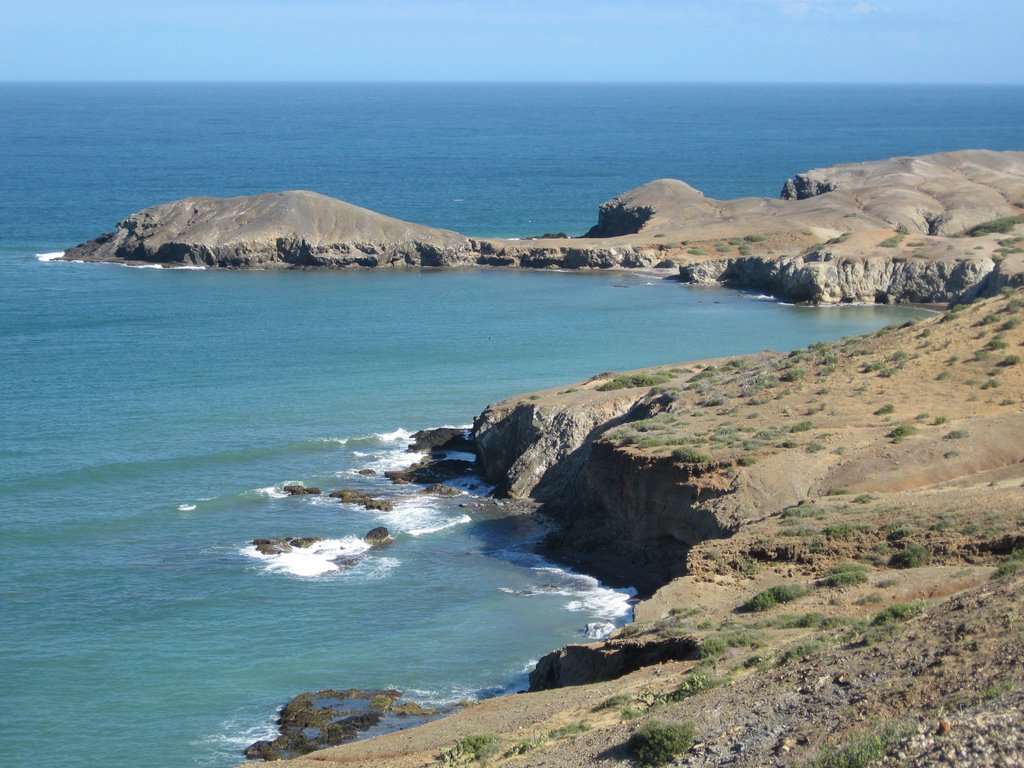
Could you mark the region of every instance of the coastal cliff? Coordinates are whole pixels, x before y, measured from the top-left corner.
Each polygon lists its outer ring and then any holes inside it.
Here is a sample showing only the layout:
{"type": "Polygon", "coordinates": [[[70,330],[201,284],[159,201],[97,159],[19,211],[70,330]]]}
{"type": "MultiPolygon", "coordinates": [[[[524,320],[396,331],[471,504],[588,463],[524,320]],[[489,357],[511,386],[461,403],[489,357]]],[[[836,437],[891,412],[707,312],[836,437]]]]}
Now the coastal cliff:
{"type": "Polygon", "coordinates": [[[428,268],[495,267],[541,269],[659,269],[695,284],[720,283],[773,293],[793,300],[822,303],[853,301],[906,302],[965,301],[994,294],[1001,286],[1021,284],[1024,267],[1020,242],[1004,237],[1024,215],[1024,153],[971,150],[910,158],[900,158],[807,171],[785,182],[781,199],[752,198],[718,201],[681,181],[660,178],[600,205],[597,224],[583,236],[513,240],[474,237],[402,221],[312,192],[294,191],[235,198],[194,197],[147,208],[120,221],[115,230],[65,251],[64,260],[220,268],[428,268]]]}
{"type": "Polygon", "coordinates": [[[422,727],[319,752],[293,765],[413,766],[475,764],[476,746],[487,744],[488,765],[563,768],[629,761],[640,730],[650,723],[685,723],[696,738],[673,752],[677,765],[804,766],[869,745],[880,765],[1013,764],[1024,752],[1019,723],[1024,697],[1024,498],[1019,491],[1024,480],[1024,291],[1005,289],[998,296],[875,333],[795,350],[596,375],[588,381],[495,403],[477,418],[473,430],[483,472],[508,496],[534,499],[558,527],[550,549],[619,583],[634,581],[645,590],[631,623],[603,642],[563,647],[541,658],[530,676],[531,693],[480,702],[422,727]]]}

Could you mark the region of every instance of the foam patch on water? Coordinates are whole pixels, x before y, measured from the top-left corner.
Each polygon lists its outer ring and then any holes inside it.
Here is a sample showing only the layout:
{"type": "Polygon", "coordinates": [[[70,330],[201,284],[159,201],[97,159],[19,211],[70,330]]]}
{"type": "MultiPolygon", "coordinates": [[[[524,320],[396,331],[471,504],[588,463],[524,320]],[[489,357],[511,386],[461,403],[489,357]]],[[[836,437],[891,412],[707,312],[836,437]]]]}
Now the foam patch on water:
{"type": "Polygon", "coordinates": [[[340,539],[328,539],[315,543],[309,547],[295,547],[291,551],[278,554],[266,555],[259,552],[253,544],[240,549],[241,554],[259,561],[264,565],[267,572],[288,574],[293,576],[310,578],[340,571],[342,566],[336,561],[341,559],[357,556],[370,549],[370,545],[357,537],[350,536],[340,539]]]}
{"type": "Polygon", "coordinates": [[[505,559],[531,569],[541,579],[541,583],[521,589],[501,588],[503,592],[520,597],[531,597],[541,595],[553,595],[569,598],[563,605],[566,610],[588,614],[599,623],[611,623],[625,621],[632,613],[631,599],[637,594],[634,588],[616,589],[605,586],[596,578],[553,565],[538,554],[526,552],[503,551],[498,554],[505,559]]]}
{"type": "Polygon", "coordinates": [[[197,508],[195,504],[186,504],[185,503],[177,505],[177,510],[183,512],[188,512],[193,511],[197,508]]]}
{"type": "Polygon", "coordinates": [[[64,250],[63,251],[55,252],[35,254],[36,259],[41,262],[49,262],[61,259],[65,254],[64,250]]]}
{"type": "Polygon", "coordinates": [[[219,731],[192,742],[193,746],[200,747],[214,758],[216,765],[232,765],[240,762],[243,751],[250,745],[259,740],[272,740],[278,736],[278,729],[273,720],[254,714],[250,716],[242,715],[228,719],[221,723],[219,731]]]}
{"type": "Polygon", "coordinates": [[[410,441],[413,433],[404,429],[400,428],[391,432],[381,433],[376,433],[375,437],[380,440],[385,442],[404,441],[410,441]]]}
{"type": "Polygon", "coordinates": [[[293,485],[302,485],[301,481],[287,480],[282,483],[261,488],[255,489],[253,492],[261,496],[272,499],[280,499],[287,498],[289,495],[282,490],[284,486],[293,485]]]}
{"type": "Polygon", "coordinates": [[[442,531],[453,527],[471,522],[472,518],[468,515],[464,514],[458,517],[453,518],[435,525],[418,528],[407,531],[408,534],[416,537],[442,531]]]}
{"type": "Polygon", "coordinates": [[[615,629],[615,624],[605,621],[593,622],[587,624],[584,633],[587,638],[593,640],[603,640],[608,638],[615,629]]]}
{"type": "Polygon", "coordinates": [[[417,537],[434,533],[471,522],[470,516],[464,513],[452,514],[451,501],[427,496],[415,496],[406,498],[395,498],[396,503],[392,510],[375,512],[376,518],[394,534],[403,533],[417,537]]]}

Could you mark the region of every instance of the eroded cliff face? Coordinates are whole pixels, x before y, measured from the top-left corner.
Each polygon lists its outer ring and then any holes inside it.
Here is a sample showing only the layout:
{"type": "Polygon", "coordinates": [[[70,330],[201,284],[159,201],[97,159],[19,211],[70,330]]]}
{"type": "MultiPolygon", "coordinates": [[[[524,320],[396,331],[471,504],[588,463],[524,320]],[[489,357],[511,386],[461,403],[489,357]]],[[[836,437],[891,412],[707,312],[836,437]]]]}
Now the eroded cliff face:
{"type": "Polygon", "coordinates": [[[680,267],[680,278],[686,283],[702,285],[723,284],[738,288],[764,291],[796,301],[829,304],[848,302],[887,303],[946,303],[970,301],[979,296],[990,295],[1003,286],[1020,284],[1022,275],[1005,273],[989,258],[936,261],[931,260],[881,257],[843,258],[825,247],[805,255],[779,258],[745,257],[696,261],[680,267]]]}
{"type": "Polygon", "coordinates": [[[650,408],[637,400],[635,393],[610,393],[604,397],[591,398],[584,404],[571,397],[541,402],[513,400],[492,404],[475,420],[473,430],[481,473],[488,482],[495,484],[497,494],[514,498],[534,498],[541,501],[561,498],[574,490],[579,472],[587,460],[593,440],[603,432],[626,419],[631,410],[639,408],[634,417],[650,408]]]}
{"type": "Polygon", "coordinates": [[[550,536],[549,545],[562,558],[577,563],[610,582],[650,590],[684,572],[687,548],[701,541],[727,535],[734,520],[714,503],[733,490],[734,483],[717,464],[696,465],[646,454],[601,437],[615,427],[652,418],[669,407],[672,398],[640,388],[603,393],[590,388],[575,398],[570,395],[540,397],[539,401],[508,401],[490,406],[473,424],[482,476],[496,485],[496,493],[516,498],[532,498],[542,503],[542,512],[558,523],[558,531],[550,536]]]}

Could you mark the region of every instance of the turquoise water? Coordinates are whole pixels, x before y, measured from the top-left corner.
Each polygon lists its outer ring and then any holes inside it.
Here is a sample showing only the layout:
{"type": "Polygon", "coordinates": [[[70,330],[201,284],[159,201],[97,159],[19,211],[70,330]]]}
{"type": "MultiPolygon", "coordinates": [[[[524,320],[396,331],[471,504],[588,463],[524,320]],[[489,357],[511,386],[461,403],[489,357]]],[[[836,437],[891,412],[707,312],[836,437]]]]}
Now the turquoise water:
{"type": "Polygon", "coordinates": [[[525,390],[567,383],[603,371],[810,343],[901,321],[915,311],[895,308],[806,309],[717,289],[695,289],[639,276],[460,271],[445,273],[217,273],[42,262],[35,257],[94,235],[143,205],[196,192],[223,194],[307,186],[399,215],[476,233],[522,235],[551,228],[585,229],[601,199],[655,176],[703,177],[711,194],[774,193],[786,174],[824,163],[967,145],[1019,145],[1020,90],[852,90],[867,116],[847,127],[857,110],[822,90],[558,88],[250,86],[53,86],[0,86],[0,211],[0,527],[6,547],[0,590],[5,616],[0,663],[5,759],[12,764],[115,768],[234,765],[244,744],[269,733],[276,708],[296,692],[326,686],[395,686],[417,699],[440,703],[517,689],[531,660],[565,642],[580,640],[587,622],[628,619],[628,596],[530,555],[532,529],[499,521],[461,500],[428,500],[357,470],[407,464],[404,436],[420,427],[467,424],[488,402],[525,390]],[[378,513],[311,498],[283,498],[279,489],[291,480],[328,488],[360,487],[396,500],[394,512],[378,513]],[[247,549],[253,537],[324,536],[330,549],[320,557],[265,559],[247,549]],[[380,523],[397,534],[393,547],[363,553],[356,539],[380,523]],[[981,127],[956,117],[970,110],[993,118],[981,127]],[[836,131],[803,129],[815,115],[836,131]],[[637,125],[636,108],[660,117],[637,125]],[[944,124],[932,120],[941,106],[952,117],[944,124]]]}

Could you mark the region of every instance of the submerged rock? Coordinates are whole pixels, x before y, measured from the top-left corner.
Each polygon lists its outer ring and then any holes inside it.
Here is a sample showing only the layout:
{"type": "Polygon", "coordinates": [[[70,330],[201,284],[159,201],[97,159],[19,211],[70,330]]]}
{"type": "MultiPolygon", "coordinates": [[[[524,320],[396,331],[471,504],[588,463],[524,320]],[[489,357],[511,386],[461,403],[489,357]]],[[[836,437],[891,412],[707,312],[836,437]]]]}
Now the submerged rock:
{"type": "Polygon", "coordinates": [[[356,489],[341,489],[329,492],[329,497],[337,499],[342,503],[360,505],[367,509],[382,511],[391,511],[394,507],[394,502],[386,499],[376,498],[364,491],[356,489]]]}
{"type": "Polygon", "coordinates": [[[282,491],[290,496],[309,495],[318,495],[321,493],[321,489],[317,487],[309,487],[299,484],[290,484],[283,487],[282,491]]]}

